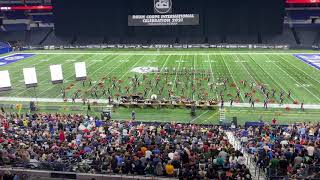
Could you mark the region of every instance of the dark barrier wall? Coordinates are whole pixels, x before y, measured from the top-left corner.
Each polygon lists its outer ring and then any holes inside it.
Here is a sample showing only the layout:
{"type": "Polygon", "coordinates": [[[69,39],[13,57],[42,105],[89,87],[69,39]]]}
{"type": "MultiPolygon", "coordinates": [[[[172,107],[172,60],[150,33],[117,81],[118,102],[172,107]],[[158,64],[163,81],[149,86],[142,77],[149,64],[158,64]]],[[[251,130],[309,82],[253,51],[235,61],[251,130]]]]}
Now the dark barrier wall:
{"type": "Polygon", "coordinates": [[[127,14],[153,14],[153,0],[60,0],[53,0],[55,27],[56,34],[61,35],[91,35],[125,37],[142,37],[168,36],[172,37],[183,36],[202,36],[240,34],[276,34],[282,32],[284,15],[284,0],[172,0],[173,6],[173,13],[191,13],[200,14],[200,25],[192,26],[176,26],[154,27],[127,27],[127,14]]]}

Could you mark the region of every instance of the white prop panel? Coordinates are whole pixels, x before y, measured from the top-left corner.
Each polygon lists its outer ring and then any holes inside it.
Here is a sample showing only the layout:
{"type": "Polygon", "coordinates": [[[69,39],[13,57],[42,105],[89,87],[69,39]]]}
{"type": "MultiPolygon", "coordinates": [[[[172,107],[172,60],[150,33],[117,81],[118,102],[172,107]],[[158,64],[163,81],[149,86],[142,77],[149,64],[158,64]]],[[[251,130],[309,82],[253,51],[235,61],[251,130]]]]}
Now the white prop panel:
{"type": "Polygon", "coordinates": [[[75,63],[75,68],[76,78],[82,78],[87,77],[86,66],[85,62],[77,62],[79,63],[75,63]]]}
{"type": "Polygon", "coordinates": [[[6,69],[5,71],[0,71],[0,88],[9,88],[11,87],[11,83],[9,73],[6,69]]]}
{"type": "Polygon", "coordinates": [[[50,68],[51,77],[51,81],[63,81],[63,76],[62,69],[61,65],[51,65],[50,68]]]}
{"type": "Polygon", "coordinates": [[[35,84],[37,84],[38,83],[37,78],[36,70],[33,66],[33,68],[25,68],[23,69],[24,79],[26,85],[35,84]]]}

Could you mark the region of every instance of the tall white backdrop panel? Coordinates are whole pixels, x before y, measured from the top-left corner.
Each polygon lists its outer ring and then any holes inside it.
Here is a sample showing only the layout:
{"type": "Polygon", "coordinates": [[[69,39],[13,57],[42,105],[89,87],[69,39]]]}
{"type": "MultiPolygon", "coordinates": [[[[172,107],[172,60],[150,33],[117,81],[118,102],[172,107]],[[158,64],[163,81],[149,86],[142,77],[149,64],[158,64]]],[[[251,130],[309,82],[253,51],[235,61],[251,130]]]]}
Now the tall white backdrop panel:
{"type": "Polygon", "coordinates": [[[35,84],[37,84],[38,83],[37,78],[36,70],[33,66],[33,68],[24,68],[23,70],[24,80],[26,85],[35,84]]]}
{"type": "Polygon", "coordinates": [[[63,81],[63,76],[62,69],[61,65],[51,65],[50,68],[51,77],[51,81],[63,81]]]}
{"type": "Polygon", "coordinates": [[[7,88],[11,87],[11,82],[9,73],[6,69],[5,71],[0,71],[0,88],[7,88]]]}

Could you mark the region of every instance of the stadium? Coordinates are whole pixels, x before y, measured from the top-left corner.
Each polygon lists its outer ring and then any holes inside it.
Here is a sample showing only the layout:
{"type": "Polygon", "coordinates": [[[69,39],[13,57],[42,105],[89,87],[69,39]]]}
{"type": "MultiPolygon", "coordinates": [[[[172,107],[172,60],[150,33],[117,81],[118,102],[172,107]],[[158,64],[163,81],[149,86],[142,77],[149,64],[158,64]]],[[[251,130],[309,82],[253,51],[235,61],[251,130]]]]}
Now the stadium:
{"type": "Polygon", "coordinates": [[[242,1],[192,0],[97,0],[91,1],[77,0],[0,0],[0,175],[2,179],[60,179],[215,179],[275,179],[320,179],[320,22],[320,0],[271,0],[267,1],[251,0],[242,1]]]}

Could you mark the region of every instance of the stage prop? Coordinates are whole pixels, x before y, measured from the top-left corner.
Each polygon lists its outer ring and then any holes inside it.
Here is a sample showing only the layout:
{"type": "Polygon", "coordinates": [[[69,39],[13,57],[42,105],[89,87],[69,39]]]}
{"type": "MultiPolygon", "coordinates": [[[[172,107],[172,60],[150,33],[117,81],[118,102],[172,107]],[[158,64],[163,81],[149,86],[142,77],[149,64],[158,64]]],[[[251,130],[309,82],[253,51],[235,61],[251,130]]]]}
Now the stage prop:
{"type": "Polygon", "coordinates": [[[63,76],[62,69],[61,65],[52,65],[50,66],[51,80],[53,84],[63,83],[63,76]]]}
{"type": "Polygon", "coordinates": [[[75,70],[76,76],[76,80],[80,81],[81,80],[86,80],[87,76],[86,66],[85,62],[77,62],[79,63],[75,63],[75,70]]]}
{"type": "Polygon", "coordinates": [[[4,91],[11,90],[11,82],[10,78],[9,73],[6,69],[5,71],[0,71],[0,91],[4,91]]]}
{"type": "Polygon", "coordinates": [[[25,68],[23,69],[24,81],[27,88],[33,87],[37,87],[38,82],[37,79],[36,69],[34,67],[32,68],[25,68]]]}

